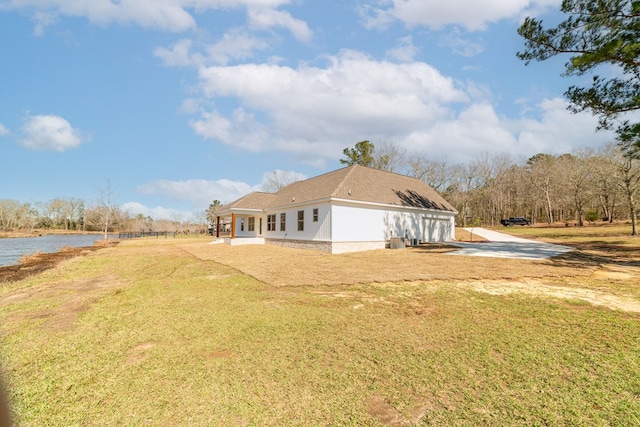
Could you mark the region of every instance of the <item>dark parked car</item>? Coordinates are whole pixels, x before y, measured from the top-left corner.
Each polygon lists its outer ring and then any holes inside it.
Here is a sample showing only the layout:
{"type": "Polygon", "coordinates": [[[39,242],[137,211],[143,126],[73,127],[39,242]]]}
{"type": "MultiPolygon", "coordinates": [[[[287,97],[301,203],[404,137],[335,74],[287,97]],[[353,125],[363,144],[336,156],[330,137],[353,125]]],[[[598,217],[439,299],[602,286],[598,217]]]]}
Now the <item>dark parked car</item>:
{"type": "Polygon", "coordinates": [[[530,221],[527,219],[523,217],[512,217],[507,219],[503,219],[500,221],[503,226],[505,226],[522,225],[520,226],[530,225],[530,221]]]}

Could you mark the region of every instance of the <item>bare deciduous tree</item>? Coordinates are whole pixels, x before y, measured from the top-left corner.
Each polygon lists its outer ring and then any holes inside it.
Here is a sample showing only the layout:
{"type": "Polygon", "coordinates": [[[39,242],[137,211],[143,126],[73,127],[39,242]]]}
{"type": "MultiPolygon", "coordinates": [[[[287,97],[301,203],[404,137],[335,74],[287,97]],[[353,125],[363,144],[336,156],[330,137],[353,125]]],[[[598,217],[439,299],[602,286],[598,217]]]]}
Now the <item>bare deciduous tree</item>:
{"type": "Polygon", "coordinates": [[[592,151],[584,150],[573,155],[563,155],[557,159],[561,178],[566,189],[569,197],[574,203],[576,218],[579,226],[584,226],[585,207],[594,198],[595,176],[591,160],[594,156],[592,151]]]}
{"type": "Polygon", "coordinates": [[[615,157],[611,158],[615,168],[615,173],[618,180],[618,184],[624,192],[629,210],[629,215],[632,225],[632,235],[638,235],[637,228],[637,197],[640,190],[640,160],[626,152],[619,150],[615,157]]]}
{"type": "Polygon", "coordinates": [[[612,223],[616,213],[616,208],[620,201],[624,197],[620,193],[621,187],[616,184],[616,171],[615,164],[613,160],[619,153],[620,147],[616,144],[611,143],[606,146],[595,155],[591,162],[595,176],[595,190],[599,205],[602,211],[602,216],[612,223]]]}
{"type": "Polygon", "coordinates": [[[455,171],[444,161],[430,159],[427,154],[423,152],[411,156],[407,156],[407,162],[408,175],[420,179],[437,191],[443,191],[450,184],[455,171]]]}
{"type": "Polygon", "coordinates": [[[547,217],[547,222],[551,225],[554,221],[554,205],[557,194],[557,188],[559,184],[557,164],[555,156],[547,154],[541,153],[530,158],[527,162],[527,168],[528,176],[532,185],[538,190],[543,201],[547,217]]]}
{"type": "Polygon", "coordinates": [[[264,175],[263,180],[261,187],[262,191],[270,193],[274,193],[287,186],[297,181],[302,180],[307,178],[303,175],[296,172],[277,169],[271,172],[264,175]]]}
{"type": "Polygon", "coordinates": [[[398,172],[404,166],[406,157],[406,150],[398,146],[396,143],[385,141],[378,144],[373,151],[373,164],[372,166],[378,169],[394,172],[398,172]]]}
{"type": "Polygon", "coordinates": [[[106,179],[104,187],[98,188],[99,195],[98,204],[97,202],[100,219],[100,223],[102,224],[104,233],[104,239],[108,239],[108,232],[111,221],[113,221],[118,209],[115,203],[115,194],[110,179],[106,179]]]}

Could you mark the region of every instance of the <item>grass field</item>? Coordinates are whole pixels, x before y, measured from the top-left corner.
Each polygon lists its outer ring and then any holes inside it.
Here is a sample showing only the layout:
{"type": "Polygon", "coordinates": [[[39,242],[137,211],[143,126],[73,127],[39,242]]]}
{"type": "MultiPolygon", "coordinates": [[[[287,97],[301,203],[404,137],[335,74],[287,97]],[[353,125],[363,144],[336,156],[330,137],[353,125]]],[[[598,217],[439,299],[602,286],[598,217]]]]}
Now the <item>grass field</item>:
{"type": "MultiPolygon", "coordinates": [[[[581,249],[554,260],[530,261],[449,256],[447,247],[437,246],[336,255],[268,246],[233,247],[207,244],[207,239],[130,240],[61,263],[57,267],[21,281],[0,284],[0,360],[15,419],[20,426],[151,425],[225,426],[338,425],[372,426],[437,425],[640,425],[640,248],[636,240],[619,234],[614,227],[595,236],[575,227],[574,236],[536,235],[541,238],[582,243],[581,249]]],[[[543,233],[527,226],[514,232],[543,233]]]]}

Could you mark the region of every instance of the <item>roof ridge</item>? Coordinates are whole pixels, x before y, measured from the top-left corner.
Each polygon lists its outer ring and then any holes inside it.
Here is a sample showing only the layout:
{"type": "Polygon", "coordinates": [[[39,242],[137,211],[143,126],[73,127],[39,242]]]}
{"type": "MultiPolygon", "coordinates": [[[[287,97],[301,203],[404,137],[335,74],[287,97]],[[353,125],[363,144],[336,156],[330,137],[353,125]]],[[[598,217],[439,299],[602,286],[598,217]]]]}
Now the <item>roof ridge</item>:
{"type": "Polygon", "coordinates": [[[331,194],[331,196],[336,196],[337,193],[342,189],[349,178],[354,172],[357,168],[364,167],[358,164],[354,164],[342,169],[349,169],[331,194]]]}

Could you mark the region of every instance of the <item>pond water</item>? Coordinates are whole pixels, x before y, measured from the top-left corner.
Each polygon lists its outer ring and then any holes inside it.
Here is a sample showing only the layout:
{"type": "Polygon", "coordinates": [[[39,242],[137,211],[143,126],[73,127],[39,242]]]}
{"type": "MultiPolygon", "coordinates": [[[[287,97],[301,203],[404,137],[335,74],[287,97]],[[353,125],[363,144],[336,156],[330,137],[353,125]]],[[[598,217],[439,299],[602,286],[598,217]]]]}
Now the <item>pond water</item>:
{"type": "MultiPolygon", "coordinates": [[[[17,264],[23,255],[30,254],[37,252],[49,253],[58,251],[62,248],[68,246],[76,247],[91,246],[98,240],[102,239],[105,236],[101,234],[70,234],[66,235],[48,235],[36,237],[20,238],[0,238],[0,266],[4,266],[17,264]]],[[[113,238],[113,236],[108,237],[113,238]]]]}

